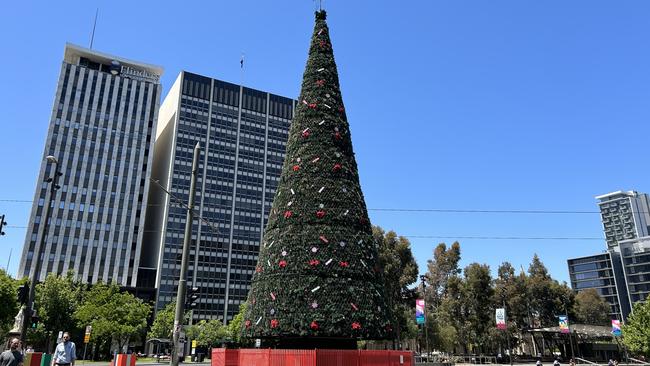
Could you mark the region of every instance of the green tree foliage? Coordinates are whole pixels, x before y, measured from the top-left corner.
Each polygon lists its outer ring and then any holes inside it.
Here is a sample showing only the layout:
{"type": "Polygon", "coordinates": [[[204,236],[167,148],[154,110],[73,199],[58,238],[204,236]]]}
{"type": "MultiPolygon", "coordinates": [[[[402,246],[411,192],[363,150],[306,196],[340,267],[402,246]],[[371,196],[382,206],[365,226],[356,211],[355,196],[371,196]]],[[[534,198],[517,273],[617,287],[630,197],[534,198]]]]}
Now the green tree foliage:
{"type": "Polygon", "coordinates": [[[394,323],[396,340],[399,342],[403,339],[402,331],[406,329],[408,332],[408,321],[413,318],[412,309],[414,305],[415,298],[409,286],[416,282],[418,278],[418,267],[412,253],[409,240],[401,236],[398,237],[394,231],[385,232],[381,227],[373,226],[373,237],[379,252],[379,263],[383,271],[384,287],[387,298],[388,305],[390,306],[394,323]]]}
{"type": "Polygon", "coordinates": [[[145,330],[147,325],[146,320],[151,310],[150,305],[146,304],[141,300],[126,292],[121,292],[116,284],[97,283],[85,294],[83,302],[74,314],[79,328],[90,324],[93,328],[93,335],[98,338],[111,341],[121,350],[125,349],[131,339],[136,338],[145,330]]]}
{"type": "Polygon", "coordinates": [[[610,314],[611,309],[609,304],[601,297],[595,289],[585,289],[578,293],[575,298],[575,311],[578,322],[586,324],[598,325],[602,325],[606,326],[610,324],[611,321],[610,314]]]}
{"type": "Polygon", "coordinates": [[[243,333],[246,337],[265,338],[282,342],[300,338],[299,347],[321,346],[326,347],[356,347],[356,338],[385,339],[391,336],[389,310],[385,302],[384,285],[365,203],[359,182],[359,177],[333,53],[324,10],[316,13],[316,20],[300,95],[289,133],[285,160],[259,254],[259,260],[248,297],[249,306],[244,317],[243,333]],[[327,338],[330,344],[324,344],[322,338],[327,338]]]}
{"type": "Polygon", "coordinates": [[[532,326],[552,326],[557,325],[557,315],[569,312],[570,319],[575,319],[575,315],[570,312],[573,307],[575,296],[572,290],[565,284],[560,284],[551,278],[546,268],[537,255],[535,254],[529,268],[528,272],[527,285],[530,311],[533,322],[532,326]]]}
{"type": "Polygon", "coordinates": [[[433,259],[428,260],[428,271],[426,275],[427,287],[425,299],[428,306],[437,307],[440,303],[447,289],[447,283],[451,277],[459,275],[462,271],[459,267],[459,262],[461,258],[460,245],[458,242],[454,242],[448,249],[446,243],[440,243],[434,250],[433,255],[433,259]]]}
{"type": "Polygon", "coordinates": [[[643,355],[646,357],[650,357],[650,301],[646,301],[643,303],[639,302],[635,303],[631,314],[627,319],[626,324],[622,326],[623,342],[632,353],[643,355]]]}
{"type": "Polygon", "coordinates": [[[6,273],[4,270],[0,269],[0,331],[4,334],[9,331],[13,325],[15,317],[18,314],[19,308],[17,301],[17,294],[18,282],[6,273]]]}
{"type": "Polygon", "coordinates": [[[504,262],[499,267],[497,272],[498,274],[494,284],[495,292],[495,304],[501,307],[504,303],[507,310],[507,314],[508,322],[515,324],[518,329],[525,329],[528,325],[528,305],[530,301],[529,294],[527,290],[527,276],[523,271],[518,274],[512,265],[508,262],[504,262]]]}
{"type": "Polygon", "coordinates": [[[163,339],[172,339],[174,323],[176,303],[175,299],[174,299],[166,305],[163,309],[156,312],[154,320],[150,329],[147,335],[147,338],[152,339],[152,338],[163,339]]]}
{"type": "Polygon", "coordinates": [[[244,315],[248,306],[248,302],[244,302],[240,304],[238,313],[234,317],[227,325],[229,333],[230,338],[236,345],[248,344],[247,340],[241,338],[241,332],[243,324],[244,315]]]}
{"type": "Polygon", "coordinates": [[[523,339],[523,330],[532,326],[557,326],[557,314],[564,314],[568,309],[571,321],[575,322],[576,316],[571,311],[574,306],[575,298],[573,291],[564,283],[560,283],[550,277],[546,268],[537,255],[533,258],[527,275],[523,270],[518,271],[508,262],[502,263],[497,270],[497,277],[493,279],[488,266],[476,263],[469,264],[462,272],[457,268],[460,257],[460,246],[456,242],[449,250],[444,243],[437,246],[429,263],[427,297],[428,305],[427,328],[432,349],[461,353],[494,353],[504,349],[509,334],[513,348],[523,339]],[[495,309],[503,307],[505,302],[507,325],[506,331],[497,330],[495,323],[495,309]]]}
{"type": "Polygon", "coordinates": [[[77,281],[75,281],[73,272],[69,272],[65,275],[58,275],[54,273],[49,273],[44,282],[37,285],[35,298],[36,300],[35,307],[43,325],[44,331],[50,334],[50,341],[55,341],[57,332],[63,330],[72,332],[78,327],[74,318],[74,314],[80,305],[82,296],[82,285],[77,281]]]}
{"type": "Polygon", "coordinates": [[[464,282],[462,292],[465,319],[466,337],[465,341],[472,346],[471,352],[486,352],[485,346],[489,340],[489,336],[488,331],[490,327],[494,327],[494,307],[485,305],[491,304],[493,295],[492,280],[489,266],[476,263],[472,263],[464,269],[464,282]]]}
{"type": "Polygon", "coordinates": [[[198,346],[211,347],[219,347],[222,343],[232,341],[232,339],[228,327],[223,325],[219,319],[213,319],[208,321],[204,320],[199,321],[198,323],[187,328],[187,336],[191,339],[196,340],[198,346]]]}

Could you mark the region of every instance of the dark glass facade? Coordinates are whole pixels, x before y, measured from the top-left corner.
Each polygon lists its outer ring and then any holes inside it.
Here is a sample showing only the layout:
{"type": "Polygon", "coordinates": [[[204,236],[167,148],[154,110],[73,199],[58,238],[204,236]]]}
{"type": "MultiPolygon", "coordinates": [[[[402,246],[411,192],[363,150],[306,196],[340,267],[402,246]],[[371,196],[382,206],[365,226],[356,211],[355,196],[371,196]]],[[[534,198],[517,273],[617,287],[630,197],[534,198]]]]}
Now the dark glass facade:
{"type": "MultiPolygon", "coordinates": [[[[188,198],[193,150],[197,142],[201,145],[200,166],[198,176],[196,197],[197,211],[202,219],[196,219],[194,223],[187,283],[200,289],[198,304],[193,313],[194,320],[216,318],[229,320],[238,312],[240,303],[245,301],[257,260],[258,250],[281,170],[294,103],[291,99],[186,72],[182,72],[161,107],[161,126],[156,143],[156,159],[166,162],[155,166],[153,175],[167,186],[173,195],[185,202],[188,198]]],[[[160,241],[159,258],[157,310],[175,298],[179,278],[186,210],[164,199],[169,199],[152,190],[153,200],[161,203],[157,212],[152,212],[151,227],[162,227],[161,235],[153,240],[160,241]]]]}
{"type": "Polygon", "coordinates": [[[568,260],[569,273],[572,287],[577,292],[583,290],[592,288],[596,290],[601,297],[611,306],[610,315],[612,319],[616,319],[623,320],[625,316],[629,313],[629,305],[624,287],[618,288],[625,285],[617,283],[618,275],[621,270],[618,255],[617,253],[606,252],[602,254],[568,260]]]}

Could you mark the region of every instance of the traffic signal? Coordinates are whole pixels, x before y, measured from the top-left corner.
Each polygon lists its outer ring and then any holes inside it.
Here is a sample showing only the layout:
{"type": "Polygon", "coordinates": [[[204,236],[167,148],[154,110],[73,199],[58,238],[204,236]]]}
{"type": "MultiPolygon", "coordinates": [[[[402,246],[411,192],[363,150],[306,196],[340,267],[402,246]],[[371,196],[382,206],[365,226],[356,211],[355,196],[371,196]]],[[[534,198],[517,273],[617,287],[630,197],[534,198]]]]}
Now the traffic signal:
{"type": "Polygon", "coordinates": [[[3,227],[8,224],[7,223],[5,220],[5,215],[0,215],[0,236],[3,235],[5,235],[5,232],[3,231],[3,227]]]}
{"type": "Polygon", "coordinates": [[[36,329],[40,320],[40,318],[37,313],[36,310],[32,310],[31,321],[31,327],[32,329],[36,329]]]}
{"type": "Polygon", "coordinates": [[[29,291],[30,289],[28,284],[25,284],[18,287],[17,299],[20,305],[26,304],[28,302],[29,298],[29,291]]]}
{"type": "Polygon", "coordinates": [[[190,287],[192,288],[188,288],[186,298],[185,305],[185,309],[190,310],[194,309],[197,306],[196,301],[198,300],[199,296],[199,288],[197,287],[190,287]]]}

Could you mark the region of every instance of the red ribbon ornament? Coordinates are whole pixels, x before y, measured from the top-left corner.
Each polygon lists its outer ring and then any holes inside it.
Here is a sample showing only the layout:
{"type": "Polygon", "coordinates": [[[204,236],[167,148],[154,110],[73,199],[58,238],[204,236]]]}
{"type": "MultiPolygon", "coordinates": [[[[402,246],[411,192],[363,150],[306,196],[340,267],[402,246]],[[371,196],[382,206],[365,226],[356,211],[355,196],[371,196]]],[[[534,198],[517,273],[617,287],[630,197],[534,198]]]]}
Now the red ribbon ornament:
{"type": "Polygon", "coordinates": [[[279,325],[279,321],[276,319],[272,319],[270,322],[270,324],[271,328],[275,328],[279,325]]]}
{"type": "Polygon", "coordinates": [[[316,212],[316,216],[319,218],[323,218],[325,215],[326,214],[325,211],[321,210],[320,210],[316,212]]]}

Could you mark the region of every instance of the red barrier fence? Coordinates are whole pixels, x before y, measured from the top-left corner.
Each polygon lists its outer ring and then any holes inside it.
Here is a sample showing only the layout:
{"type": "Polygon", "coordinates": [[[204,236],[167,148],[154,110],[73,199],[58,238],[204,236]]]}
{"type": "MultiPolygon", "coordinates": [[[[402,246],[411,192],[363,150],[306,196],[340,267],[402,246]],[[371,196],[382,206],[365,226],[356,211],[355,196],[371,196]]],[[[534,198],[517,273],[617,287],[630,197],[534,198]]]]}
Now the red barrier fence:
{"type": "Polygon", "coordinates": [[[136,364],[137,356],[134,354],[114,354],[114,356],[113,360],[111,360],[110,366],[135,366],[136,364]]]}
{"type": "Polygon", "coordinates": [[[377,350],[295,350],[273,349],[212,349],[212,357],[211,366],[414,366],[414,360],[412,352],[405,351],[377,350]]]}

